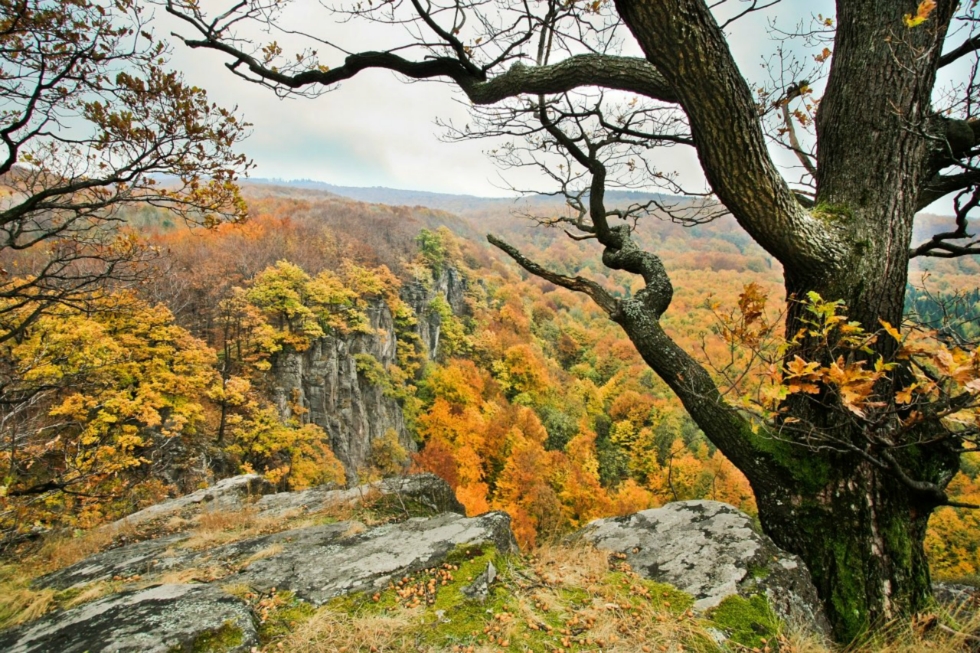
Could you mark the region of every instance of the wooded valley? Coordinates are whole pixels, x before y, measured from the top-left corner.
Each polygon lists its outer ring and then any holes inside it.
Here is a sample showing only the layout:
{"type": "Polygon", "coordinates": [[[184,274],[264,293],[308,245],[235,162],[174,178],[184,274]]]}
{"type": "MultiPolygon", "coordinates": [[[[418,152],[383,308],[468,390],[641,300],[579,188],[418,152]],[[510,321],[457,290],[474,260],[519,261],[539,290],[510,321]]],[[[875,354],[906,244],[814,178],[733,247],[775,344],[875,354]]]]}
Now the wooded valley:
{"type": "MultiPolygon", "coordinates": [[[[303,352],[317,339],[378,335],[367,314],[383,303],[394,319],[396,358],[386,367],[370,354],[357,354],[357,379],[395,400],[405,416],[408,444],[393,431],[369,443],[372,452],[354,472],[361,481],[403,472],[407,468],[434,472],[449,482],[471,515],[495,509],[508,511],[522,547],[549,541],[598,517],[629,513],[677,500],[709,497],[755,514],[754,498],[747,480],[701,433],[666,386],[646,366],[624,335],[586,297],[528,276],[475,237],[474,220],[523,239],[537,259],[569,274],[584,274],[616,293],[630,282],[600,267],[579,269],[582,245],[511,215],[512,207],[480,208],[460,217],[437,210],[360,203],[323,192],[251,183],[245,187],[250,209],[248,222],[201,231],[180,226],[151,206],[129,212],[128,225],[146,236],[155,252],[151,271],[135,286],[100,292],[85,309],[58,308],[32,324],[22,336],[3,342],[4,388],[3,402],[4,534],[8,551],[62,529],[87,528],[226,475],[256,471],[286,490],[345,481],[345,470],[332,451],[330,434],[310,420],[303,406],[277,404],[274,362],[286,352],[303,352]],[[465,280],[465,302],[455,314],[443,295],[435,294],[420,316],[402,297],[407,286],[429,287],[449,267],[465,280]],[[430,352],[416,329],[420,319],[440,324],[437,352],[430,352]]],[[[770,312],[783,300],[778,266],[732,223],[689,229],[661,220],[638,236],[656,243],[679,288],[664,326],[717,372],[720,383],[753,369],[731,329],[749,292],[770,312]]],[[[910,293],[909,314],[974,340],[980,329],[974,260],[958,259],[925,266],[910,293]]],[[[943,507],[933,518],[926,545],[937,578],[975,578],[980,568],[980,528],[975,510],[943,507]]],[[[969,457],[950,488],[957,501],[980,500],[980,462],[969,457]]],[[[30,270],[31,259],[14,257],[4,263],[7,270],[30,270]]]]}

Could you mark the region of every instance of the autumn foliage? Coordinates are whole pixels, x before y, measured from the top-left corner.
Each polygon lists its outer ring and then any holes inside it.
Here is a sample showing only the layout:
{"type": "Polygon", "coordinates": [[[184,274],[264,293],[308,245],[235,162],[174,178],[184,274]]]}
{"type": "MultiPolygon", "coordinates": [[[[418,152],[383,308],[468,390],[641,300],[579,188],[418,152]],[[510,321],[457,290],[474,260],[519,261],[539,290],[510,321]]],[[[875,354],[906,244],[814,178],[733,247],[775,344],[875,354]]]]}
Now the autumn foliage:
{"type": "MultiPolygon", "coordinates": [[[[194,233],[152,209],[130,217],[163,256],[161,273],[137,289],[93,295],[90,310],[66,308],[38,320],[20,337],[5,341],[0,356],[5,382],[0,399],[0,469],[4,469],[2,528],[15,539],[35,530],[92,525],[223,475],[254,471],[287,489],[344,482],[345,474],[321,428],[309,422],[306,409],[293,397],[285,414],[271,398],[270,370],[281,351],[302,351],[322,336],[372,335],[367,312],[383,301],[395,319],[397,361],[386,368],[369,356],[358,355],[358,372],[400,403],[419,450],[410,455],[392,434],[372,444],[365,480],[400,473],[408,466],[446,479],[470,514],[505,509],[522,546],[534,546],[600,517],[634,512],[675,500],[703,498],[725,501],[753,514],[754,496],[744,476],[704,437],[614,324],[585,298],[540,280],[526,279],[472,242],[447,230],[468,233],[466,224],[424,209],[404,212],[332,199],[253,197],[250,222],[194,233]],[[457,316],[445,301],[429,306],[442,323],[439,355],[432,358],[416,333],[417,317],[400,295],[405,283],[431,284],[450,265],[467,279],[467,311],[457,316]],[[336,230],[337,215],[359,226],[350,233],[336,230]],[[378,238],[396,218],[401,226],[378,238]]],[[[869,335],[849,324],[844,307],[812,296],[801,304],[811,317],[813,337],[834,338],[841,355],[833,360],[781,359],[789,341],[770,307],[779,303],[781,288],[764,256],[732,231],[724,241],[664,228],[663,257],[682,281],[664,325],[711,368],[735,407],[773,421],[779,400],[794,393],[839,392],[855,420],[880,410],[874,389],[890,369],[853,360],[868,338],[889,338],[928,368],[943,369],[956,385],[938,387],[926,378],[910,379],[896,396],[908,420],[923,401],[955,400],[975,379],[975,354],[946,345],[927,330],[890,327],[869,335]]],[[[935,514],[927,544],[935,572],[944,578],[977,575],[980,564],[977,513],[946,507],[935,514]]],[[[528,236],[529,252],[558,269],[584,258],[573,250],[581,245],[546,235],[528,236]]],[[[979,469],[970,459],[950,488],[962,502],[980,502],[979,469]]],[[[946,293],[965,288],[972,274],[943,268],[932,288],[946,293]]],[[[613,289],[627,285],[607,269],[569,269],[613,289]]],[[[933,310],[920,292],[918,314],[933,310]]]]}

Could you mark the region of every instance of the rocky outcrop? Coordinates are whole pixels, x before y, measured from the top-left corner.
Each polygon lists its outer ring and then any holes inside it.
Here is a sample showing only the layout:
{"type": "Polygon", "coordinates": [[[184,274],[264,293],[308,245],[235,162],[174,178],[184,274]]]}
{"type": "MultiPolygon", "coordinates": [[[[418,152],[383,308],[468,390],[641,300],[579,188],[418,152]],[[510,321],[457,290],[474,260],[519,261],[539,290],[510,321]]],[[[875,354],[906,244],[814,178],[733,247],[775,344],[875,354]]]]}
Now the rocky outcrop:
{"type": "MultiPolygon", "coordinates": [[[[366,530],[362,523],[341,522],[317,528],[289,530],[267,536],[245,539],[225,545],[203,550],[190,549],[183,546],[190,538],[189,533],[177,533],[104,551],[78,563],[35,580],[36,587],[65,590],[115,578],[149,577],[158,574],[195,568],[208,570],[211,577],[232,575],[242,570],[245,561],[271,549],[297,551],[342,539],[343,535],[366,530]]],[[[243,487],[255,479],[250,475],[226,479],[212,488],[177,499],[167,501],[130,516],[145,515],[135,523],[147,522],[151,517],[190,516],[187,511],[224,510],[249,510],[255,518],[276,520],[305,513],[341,508],[350,509],[365,501],[380,503],[387,499],[388,508],[409,515],[440,515],[447,513],[462,517],[465,510],[446,483],[430,473],[402,478],[394,478],[346,490],[315,488],[299,492],[286,492],[266,495],[253,502],[231,492],[228,488],[243,487]],[[221,504],[187,500],[204,492],[213,491],[219,486],[225,490],[221,504]]],[[[509,524],[502,526],[491,520],[498,530],[493,537],[508,539],[501,534],[509,532],[509,524]]],[[[273,582],[272,586],[285,587],[281,582],[273,582]]],[[[509,543],[500,547],[509,551],[509,543]]],[[[407,527],[411,532],[418,527],[407,527]]]]}
{"type": "Polygon", "coordinates": [[[435,514],[450,512],[465,515],[465,508],[457,499],[452,489],[441,479],[430,473],[426,473],[403,477],[390,478],[348,489],[313,488],[297,492],[285,492],[263,496],[253,505],[261,517],[276,517],[297,511],[312,511],[340,503],[355,505],[378,494],[395,497],[398,502],[415,502],[423,510],[435,514]]]}
{"type": "MultiPolygon", "coordinates": [[[[329,435],[332,450],[344,466],[349,484],[356,484],[358,470],[368,462],[372,443],[392,432],[407,451],[415,451],[415,443],[406,431],[402,409],[395,398],[362,366],[363,355],[369,355],[384,370],[396,362],[398,336],[391,311],[385,302],[379,299],[370,304],[367,310],[370,329],[369,333],[331,334],[315,340],[304,352],[285,352],[274,357],[272,371],[274,400],[283,418],[298,417],[302,422],[317,424],[329,435]]],[[[439,299],[457,315],[467,310],[464,299],[465,281],[456,269],[446,266],[434,279],[431,285],[411,281],[403,287],[402,297],[417,315],[416,330],[431,360],[438,353],[443,316],[434,303],[439,299]]]]}
{"type": "MultiPolygon", "coordinates": [[[[242,652],[259,643],[256,617],[246,601],[221,589],[238,587],[262,594],[289,592],[299,602],[316,607],[335,597],[361,591],[380,591],[404,576],[440,565],[461,546],[490,547],[502,553],[517,551],[508,516],[498,511],[467,519],[448,485],[430,474],[374,484],[351,490],[326,490],[268,495],[238,508],[279,519],[282,515],[322,510],[343,501],[353,505],[370,499],[372,510],[396,510],[404,519],[370,527],[356,520],[331,522],[324,511],[321,523],[241,539],[218,546],[191,547],[192,533],[178,533],[111,549],[34,582],[34,588],[48,588],[76,596],[112,579],[132,589],[47,616],[0,635],[0,651],[89,653],[104,652],[242,652]],[[172,584],[166,578],[190,578],[188,584],[172,584]]],[[[207,501],[183,501],[173,510],[157,510],[157,516],[207,512],[207,501]]],[[[245,485],[244,478],[224,484],[230,488],[245,485]]]]}
{"type": "Polygon", "coordinates": [[[489,544],[504,552],[516,550],[508,515],[499,511],[473,518],[447,513],[430,518],[417,518],[368,530],[353,522],[342,528],[336,524],[284,532],[256,544],[263,547],[278,545],[283,548],[279,553],[258,560],[227,581],[244,583],[261,592],[276,588],[290,590],[300,598],[314,605],[319,605],[334,597],[353,592],[382,590],[395,578],[438,565],[460,544],[489,544]]]}
{"type": "Polygon", "coordinates": [[[36,586],[62,590],[79,589],[89,584],[114,578],[151,578],[166,572],[201,570],[201,577],[219,577],[224,584],[245,584],[263,593],[273,588],[292,591],[301,599],[315,605],[342,594],[383,588],[394,578],[437,565],[459,544],[490,544],[504,552],[517,550],[506,513],[493,512],[474,518],[448,513],[426,518],[415,518],[370,529],[360,522],[349,521],[292,529],[259,537],[249,538],[206,550],[183,549],[180,545],[189,538],[181,534],[125,546],[102,553],[69,568],[39,579],[36,586]]]}
{"type": "Polygon", "coordinates": [[[134,525],[180,513],[186,510],[206,506],[212,510],[227,510],[240,508],[252,498],[274,491],[274,486],[258,474],[249,474],[222,479],[210,486],[180,497],[164,501],[131,514],[119,520],[110,526],[134,525]]]}
{"type": "MultiPolygon", "coordinates": [[[[125,543],[33,581],[32,590],[54,596],[55,606],[87,601],[0,634],[0,650],[22,653],[58,652],[244,652],[275,640],[262,605],[309,618],[327,603],[324,614],[393,604],[430,611],[423,621],[428,629],[446,626],[449,640],[457,632],[490,632],[498,617],[505,620],[514,601],[530,600],[540,612],[550,610],[534,591],[561,581],[524,559],[499,554],[517,551],[508,515],[496,511],[468,519],[447,483],[431,475],[386,480],[352,489],[317,488],[295,493],[255,494],[265,488],[252,476],[238,477],[132,516],[125,543]],[[235,516],[236,534],[194,530],[196,524],[214,523],[213,511],[235,516]],[[159,537],[133,543],[131,537],[159,537]]],[[[828,627],[806,570],[797,558],[782,551],[754,530],[750,517],[723,503],[688,500],[624,517],[594,521],[575,536],[611,553],[613,571],[626,562],[635,574],[681,589],[660,588],[646,599],[664,602],[659,606],[685,615],[690,605],[699,615],[698,626],[724,646],[758,647],[784,626],[825,634],[828,627]]],[[[570,598],[576,610],[591,611],[623,606],[620,585],[636,577],[629,572],[607,587],[588,580],[604,596],[570,598]]],[[[527,631],[554,644],[551,631],[531,619],[527,631]]]]}
{"type": "Polygon", "coordinates": [[[396,399],[386,394],[384,386],[367,377],[358,364],[358,354],[369,354],[384,368],[395,363],[397,342],[392,314],[385,303],[380,300],[371,304],[367,311],[371,333],[331,334],[314,340],[306,351],[283,353],[275,357],[272,368],[273,396],[281,415],[287,419],[297,415],[303,422],[317,424],[329,435],[332,451],[344,465],[349,483],[356,483],[358,469],[368,461],[372,443],[393,432],[405,450],[414,451],[416,446],[406,430],[402,410],[396,399]]]}
{"type": "Polygon", "coordinates": [[[8,653],[176,653],[188,653],[211,650],[226,653],[244,653],[259,643],[252,612],[246,603],[213,586],[164,584],[110,596],[63,612],[49,615],[25,627],[0,635],[0,649],[8,653]]]}
{"type": "Polygon", "coordinates": [[[580,536],[597,547],[622,554],[634,571],[651,580],[670,584],[694,596],[694,610],[705,612],[718,607],[727,597],[738,596],[746,598],[763,595],[779,618],[790,624],[828,635],[829,627],[807,569],[799,558],[781,550],[767,537],[755,530],[749,517],[728,504],[700,500],[679,502],[627,516],[594,521],[579,532],[580,536]]]}
{"type": "Polygon", "coordinates": [[[464,277],[452,266],[443,266],[433,279],[431,285],[418,281],[411,282],[402,287],[401,297],[414,311],[418,319],[416,330],[427,350],[429,358],[433,359],[438,356],[442,322],[442,315],[433,307],[433,303],[438,297],[446,302],[454,315],[460,316],[466,314],[468,309],[465,302],[466,283],[464,277]]]}

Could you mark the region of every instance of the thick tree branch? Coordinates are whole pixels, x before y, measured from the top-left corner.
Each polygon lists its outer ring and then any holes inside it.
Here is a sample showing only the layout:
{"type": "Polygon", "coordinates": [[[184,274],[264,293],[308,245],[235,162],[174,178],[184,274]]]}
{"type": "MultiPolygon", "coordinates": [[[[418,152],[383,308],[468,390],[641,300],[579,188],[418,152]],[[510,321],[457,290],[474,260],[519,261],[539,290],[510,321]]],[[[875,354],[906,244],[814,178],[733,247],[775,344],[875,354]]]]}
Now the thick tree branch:
{"type": "Polygon", "coordinates": [[[934,202],[952,193],[963,190],[980,183],[980,171],[971,170],[966,172],[952,175],[934,175],[920,192],[916,206],[916,211],[921,211],[934,202]]]}
{"type": "Polygon", "coordinates": [[[953,63],[965,56],[979,49],[980,49],[980,34],[971,37],[959,46],[947,53],[941,56],[939,62],[939,68],[944,67],[953,63]]]}
{"type": "Polygon", "coordinates": [[[703,0],[664,0],[657,2],[631,2],[619,0],[616,7],[648,58],[676,92],[681,105],[688,116],[703,170],[713,190],[743,228],[770,253],[782,262],[799,270],[823,274],[843,260],[845,248],[829,225],[811,217],[797,201],[791,189],[775,168],[768,151],[754,99],[733,58],[723,33],[703,0]]]}
{"type": "MultiPolygon", "coordinates": [[[[556,64],[544,66],[527,66],[517,63],[504,73],[491,77],[484,71],[466,65],[457,59],[445,57],[414,61],[389,52],[362,52],[347,56],[343,65],[325,70],[314,69],[294,74],[281,73],[231,44],[212,37],[195,40],[177,35],[188,47],[210,49],[226,53],[235,60],[227,66],[240,73],[237,69],[244,65],[253,76],[250,81],[292,89],[299,89],[313,85],[328,86],[347,80],[368,69],[388,70],[417,80],[443,78],[454,81],[474,104],[489,105],[517,95],[558,94],[585,86],[597,86],[634,93],[665,102],[675,102],[677,98],[663,76],[648,62],[639,58],[608,55],[586,54],[574,56],[556,64]]],[[[176,10],[168,7],[170,13],[181,16],[176,10]]]]}
{"type": "Polygon", "coordinates": [[[944,258],[950,258],[968,255],[980,254],[980,240],[971,240],[967,242],[955,243],[950,241],[970,239],[975,237],[968,232],[969,213],[980,206],[980,186],[973,186],[972,191],[968,189],[961,192],[954,201],[956,230],[939,233],[932,236],[930,240],[912,249],[910,253],[910,258],[921,256],[944,258]]]}
{"type": "Polygon", "coordinates": [[[617,313],[619,302],[603,289],[596,282],[580,277],[570,277],[550,271],[524,256],[515,248],[504,241],[492,235],[488,235],[487,240],[492,244],[503,251],[523,268],[532,274],[562,287],[588,295],[601,308],[610,315],[617,313]]]}

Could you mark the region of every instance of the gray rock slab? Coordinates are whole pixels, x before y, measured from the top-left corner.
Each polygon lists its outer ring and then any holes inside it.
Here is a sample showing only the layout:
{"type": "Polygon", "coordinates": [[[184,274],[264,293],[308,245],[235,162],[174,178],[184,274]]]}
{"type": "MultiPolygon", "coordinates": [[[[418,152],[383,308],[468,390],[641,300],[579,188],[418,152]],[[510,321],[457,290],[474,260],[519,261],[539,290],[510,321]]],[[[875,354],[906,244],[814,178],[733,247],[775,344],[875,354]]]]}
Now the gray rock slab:
{"type": "Polygon", "coordinates": [[[229,653],[244,653],[259,643],[250,608],[242,601],[213,586],[201,585],[160,585],[153,587],[114,595],[62,612],[49,615],[28,625],[0,634],[0,650],[9,653],[168,653],[173,650],[192,651],[210,632],[237,633],[238,644],[223,649],[229,653]]]}
{"type": "MultiPolygon", "coordinates": [[[[234,573],[241,562],[271,546],[296,541],[326,541],[339,538],[346,533],[365,530],[358,522],[344,522],[329,525],[290,530],[266,536],[245,539],[201,551],[181,548],[189,534],[177,534],[118,547],[93,555],[78,563],[34,580],[34,586],[61,590],[118,577],[144,576],[205,566],[225,568],[228,573],[234,573]]],[[[448,511],[458,515],[466,513],[447,483],[432,474],[423,474],[402,478],[388,479],[365,486],[343,490],[316,488],[300,492],[265,495],[253,505],[260,518],[278,517],[287,513],[312,511],[340,503],[355,504],[378,493],[395,501],[413,502],[436,514],[448,511]]]]}
{"type": "Polygon", "coordinates": [[[967,613],[974,614],[980,611],[980,588],[968,585],[945,582],[935,582],[932,586],[934,596],[937,602],[954,614],[967,613]]]}
{"type": "Polygon", "coordinates": [[[176,547],[189,537],[185,533],[165,537],[122,546],[93,555],[73,565],[36,579],[33,584],[35,587],[62,590],[76,586],[98,581],[111,579],[116,576],[128,577],[147,574],[156,571],[161,571],[181,566],[182,554],[176,547]]]}
{"type": "Polygon", "coordinates": [[[764,592],[778,616],[788,623],[824,634],[829,633],[829,626],[806,567],[798,557],[780,550],[769,538],[755,531],[749,517],[731,506],[719,502],[698,500],[678,502],[627,516],[594,521],[580,531],[579,535],[599,548],[625,554],[626,560],[637,573],[652,580],[670,584],[694,596],[696,611],[705,611],[718,605],[724,598],[736,594],[748,596],[764,592]]]}
{"type": "Polygon", "coordinates": [[[121,528],[180,513],[188,509],[194,509],[205,506],[211,510],[233,510],[243,508],[249,497],[271,492],[274,487],[259,475],[249,474],[223,479],[208,487],[180,497],[162,502],[131,514],[105,527],[106,528],[121,528]]]}
{"type": "Polygon", "coordinates": [[[455,494],[446,482],[432,474],[421,474],[411,476],[387,479],[349,489],[314,488],[298,492],[287,492],[264,495],[253,505],[260,517],[274,517],[293,512],[312,512],[332,505],[343,504],[355,505],[377,493],[387,496],[394,495],[417,502],[431,510],[432,515],[451,511],[465,516],[465,509],[456,498],[455,494]]]}
{"type": "Polygon", "coordinates": [[[516,544],[510,529],[510,517],[504,513],[493,512],[469,519],[455,513],[446,513],[430,518],[418,518],[378,527],[355,534],[339,534],[324,527],[288,531],[289,537],[279,540],[284,549],[278,554],[257,560],[237,575],[224,579],[224,583],[244,583],[260,591],[267,591],[273,587],[294,591],[298,597],[317,606],[334,597],[353,592],[383,589],[394,578],[440,564],[458,544],[491,544],[504,552],[516,550],[516,544]]]}
{"type": "Polygon", "coordinates": [[[74,565],[39,578],[33,582],[35,587],[63,590],[117,577],[150,576],[170,571],[178,571],[198,567],[224,567],[229,575],[238,572],[238,568],[250,557],[277,545],[295,546],[302,542],[338,539],[353,530],[362,531],[364,526],[356,522],[340,522],[332,524],[295,529],[253,538],[249,538],[202,550],[180,548],[180,544],[187,539],[187,535],[178,535],[142,542],[113,549],[92,556],[74,565]]]}

